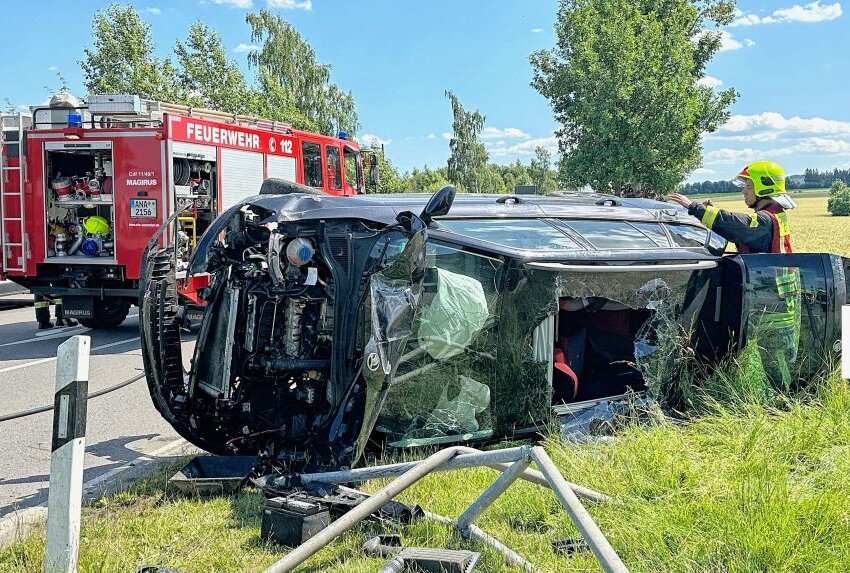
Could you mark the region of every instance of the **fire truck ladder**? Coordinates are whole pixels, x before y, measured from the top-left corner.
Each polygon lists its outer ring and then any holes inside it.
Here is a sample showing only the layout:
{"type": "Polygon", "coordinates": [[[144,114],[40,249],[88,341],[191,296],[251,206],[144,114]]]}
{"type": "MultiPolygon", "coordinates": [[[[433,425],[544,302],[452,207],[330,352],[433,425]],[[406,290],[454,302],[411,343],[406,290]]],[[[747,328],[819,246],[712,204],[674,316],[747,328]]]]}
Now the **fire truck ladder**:
{"type": "Polygon", "coordinates": [[[15,114],[0,114],[0,149],[6,149],[0,161],[0,234],[3,253],[0,271],[5,272],[13,271],[26,272],[27,249],[24,225],[24,197],[25,163],[22,143],[25,128],[30,124],[32,118],[20,113],[15,114]],[[10,174],[13,170],[18,172],[17,190],[13,184],[10,188],[10,174]],[[8,156],[17,155],[18,165],[13,166],[8,164],[8,156]],[[17,259],[17,265],[13,261],[13,251],[15,247],[20,248],[20,255],[17,259]],[[9,227],[17,228],[19,232],[13,242],[9,227]],[[10,148],[16,149],[17,154],[10,153],[10,148]],[[17,133],[17,138],[7,136],[17,133]]]}

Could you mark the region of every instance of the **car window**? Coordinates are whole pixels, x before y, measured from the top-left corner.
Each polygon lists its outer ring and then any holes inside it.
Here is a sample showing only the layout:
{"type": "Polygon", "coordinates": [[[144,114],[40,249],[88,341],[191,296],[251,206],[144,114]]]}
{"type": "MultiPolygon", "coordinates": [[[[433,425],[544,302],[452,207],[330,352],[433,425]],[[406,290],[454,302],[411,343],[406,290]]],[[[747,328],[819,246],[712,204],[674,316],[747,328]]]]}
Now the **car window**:
{"type": "Polygon", "coordinates": [[[630,223],[636,228],[646,235],[659,247],[670,247],[670,242],[666,234],[663,230],[660,224],[648,223],[630,223]]]}
{"type": "Polygon", "coordinates": [[[386,434],[389,443],[396,447],[446,443],[492,436],[495,422],[492,407],[495,402],[494,375],[496,369],[497,337],[496,330],[500,282],[505,264],[500,260],[464,251],[443,243],[429,240],[426,253],[426,273],[423,285],[423,305],[376,426],[377,430],[386,434]]]}
{"type": "Polygon", "coordinates": [[[635,249],[652,249],[658,245],[649,237],[626,222],[605,220],[570,220],[561,222],[581,235],[595,248],[602,250],[614,249],[618,250],[635,249]]]}
{"type": "Polygon", "coordinates": [[[452,232],[472,238],[516,249],[543,250],[582,250],[578,243],[561,231],[541,220],[535,219],[465,219],[461,220],[441,220],[440,225],[452,232]]]}
{"type": "Polygon", "coordinates": [[[809,255],[750,255],[743,256],[746,266],[746,280],[744,317],[748,347],[758,354],[765,375],[775,387],[786,389],[796,380],[811,380],[824,363],[825,336],[828,329],[829,305],[824,294],[827,290],[824,265],[821,257],[809,255]]]}
{"type": "Polygon", "coordinates": [[[685,225],[671,225],[665,225],[671,235],[675,245],[682,247],[704,247],[707,237],[707,230],[702,228],[685,225]]]}

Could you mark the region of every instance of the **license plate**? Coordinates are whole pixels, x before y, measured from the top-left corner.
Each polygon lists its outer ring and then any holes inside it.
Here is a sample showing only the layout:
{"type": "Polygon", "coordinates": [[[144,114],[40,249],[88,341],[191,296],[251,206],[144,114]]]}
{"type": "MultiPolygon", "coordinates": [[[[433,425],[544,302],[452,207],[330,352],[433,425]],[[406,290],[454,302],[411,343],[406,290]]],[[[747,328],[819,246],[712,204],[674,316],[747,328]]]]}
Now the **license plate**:
{"type": "Polygon", "coordinates": [[[130,199],[130,218],[157,218],[157,201],[154,199],[130,199]]]}

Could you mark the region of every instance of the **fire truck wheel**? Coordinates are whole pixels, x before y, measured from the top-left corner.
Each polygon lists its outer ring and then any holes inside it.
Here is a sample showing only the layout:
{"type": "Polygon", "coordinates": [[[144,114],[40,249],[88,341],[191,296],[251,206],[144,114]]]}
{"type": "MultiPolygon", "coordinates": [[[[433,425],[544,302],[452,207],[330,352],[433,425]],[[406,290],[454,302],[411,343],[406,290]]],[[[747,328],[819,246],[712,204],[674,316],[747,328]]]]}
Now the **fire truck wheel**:
{"type": "Polygon", "coordinates": [[[80,318],[78,322],[85,327],[95,329],[103,329],[114,328],[122,324],[126,318],[130,308],[130,304],[127,300],[107,298],[103,300],[96,300],[94,304],[93,314],[93,318],[80,318]]]}

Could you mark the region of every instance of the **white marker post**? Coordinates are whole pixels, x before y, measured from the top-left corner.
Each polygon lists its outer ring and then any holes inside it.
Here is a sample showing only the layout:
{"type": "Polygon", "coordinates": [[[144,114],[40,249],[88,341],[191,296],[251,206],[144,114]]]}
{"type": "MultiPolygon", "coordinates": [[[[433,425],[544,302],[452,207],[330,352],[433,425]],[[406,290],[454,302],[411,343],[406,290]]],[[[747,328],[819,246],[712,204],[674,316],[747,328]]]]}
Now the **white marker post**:
{"type": "Polygon", "coordinates": [[[57,357],[51,465],[49,488],[45,562],[44,573],[75,573],[78,553],[81,511],[89,366],[90,337],[77,335],[58,346],[57,357]]]}
{"type": "Polygon", "coordinates": [[[845,379],[850,380],[850,305],[845,305],[842,309],[842,346],[841,350],[842,356],[842,377],[845,379]]]}

